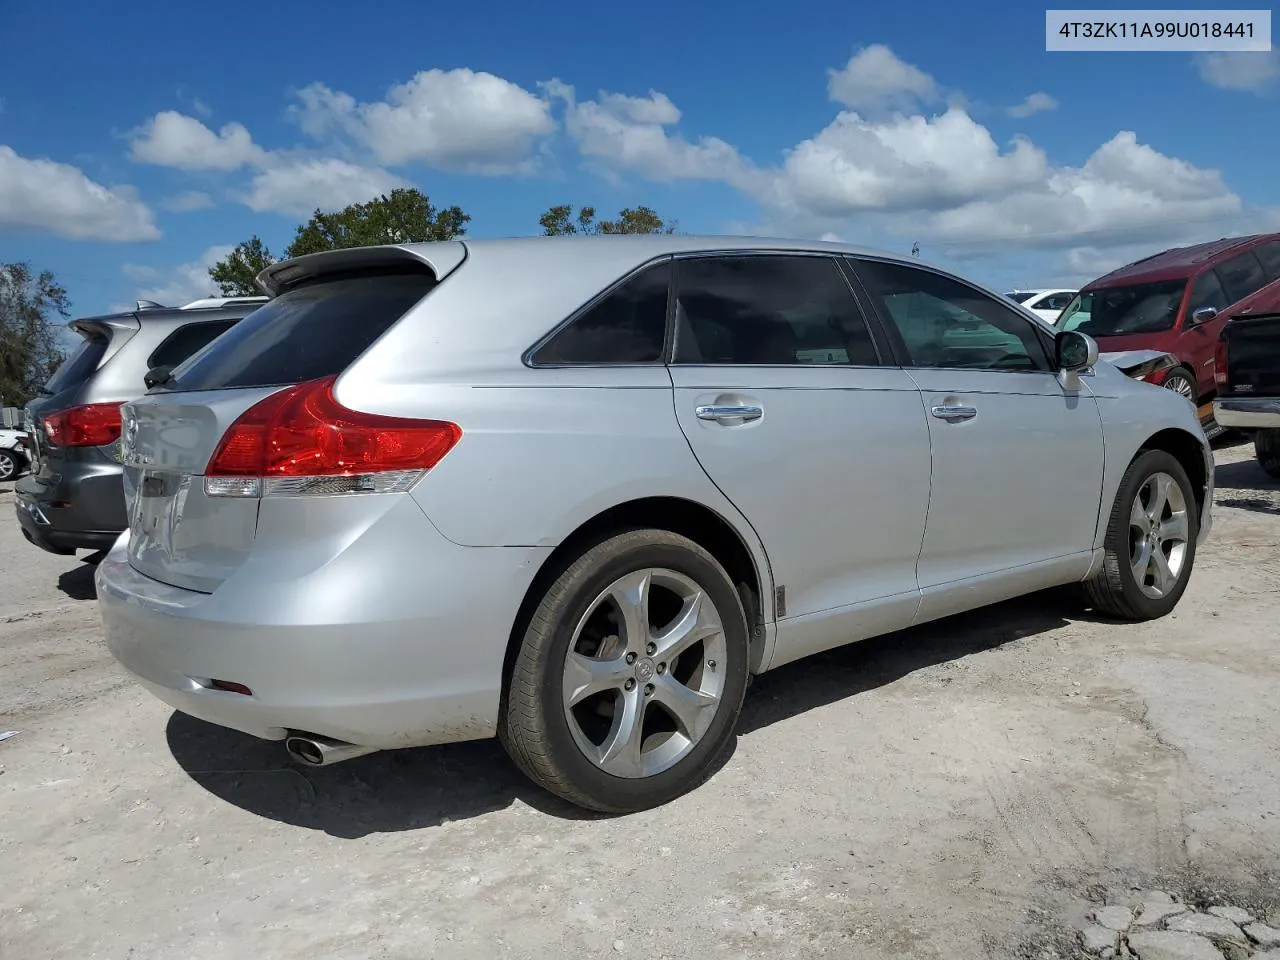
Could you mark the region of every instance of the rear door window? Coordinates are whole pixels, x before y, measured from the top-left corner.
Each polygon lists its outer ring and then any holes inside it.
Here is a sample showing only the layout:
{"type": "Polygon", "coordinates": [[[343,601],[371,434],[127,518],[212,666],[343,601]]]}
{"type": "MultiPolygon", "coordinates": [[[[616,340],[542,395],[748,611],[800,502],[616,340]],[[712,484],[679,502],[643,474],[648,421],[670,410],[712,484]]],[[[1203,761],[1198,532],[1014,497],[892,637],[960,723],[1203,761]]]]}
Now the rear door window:
{"type": "Polygon", "coordinates": [[[1267,281],[1266,273],[1261,262],[1252,250],[1228,259],[1215,268],[1227,297],[1227,304],[1235,303],[1260,289],[1267,281]]]}
{"type": "Polygon", "coordinates": [[[92,375],[99,365],[109,345],[109,339],[102,336],[86,336],[82,334],[84,338],[79,346],[65,359],[45,385],[42,392],[47,395],[53,395],[80,385],[92,375]]]}
{"type": "Polygon", "coordinates": [[[677,270],[676,364],[789,365],[840,365],[875,366],[879,361],[871,334],[845,277],[833,258],[812,256],[747,255],[680,260],[677,270]]]}
{"type": "Polygon", "coordinates": [[[249,315],[174,372],[173,390],[190,391],[287,385],[340,374],[437,284],[430,273],[381,273],[319,280],[280,295],[249,315]]]}
{"type": "Polygon", "coordinates": [[[192,356],[219,336],[232,328],[237,321],[233,319],[186,324],[172,332],[153,352],[148,360],[148,367],[168,366],[175,367],[192,356]]]}

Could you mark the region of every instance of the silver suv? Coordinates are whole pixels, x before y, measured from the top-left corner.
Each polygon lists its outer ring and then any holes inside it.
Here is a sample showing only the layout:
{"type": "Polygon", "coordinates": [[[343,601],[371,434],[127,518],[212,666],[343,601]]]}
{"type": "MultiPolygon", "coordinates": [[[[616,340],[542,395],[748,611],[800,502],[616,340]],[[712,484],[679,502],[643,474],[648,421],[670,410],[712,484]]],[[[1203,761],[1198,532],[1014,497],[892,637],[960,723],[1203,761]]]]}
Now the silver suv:
{"type": "Polygon", "coordinates": [[[67,327],[81,340],[25,410],[31,470],[15,487],[17,517],[27,541],[47,551],[68,556],[78,549],[106,550],[127,526],[119,455],[121,426],[120,403],[145,394],[150,370],[160,375],[195,354],[265,301],[266,297],[198,300],[178,309],[140,300],[136,310],[74,320],[67,327]]]}
{"type": "Polygon", "coordinates": [[[285,744],[298,761],[320,765],[381,749],[499,736],[518,765],[538,783],[585,808],[625,812],[661,804],[703,781],[731,739],[750,676],[828,648],[1058,584],[1083,583],[1094,607],[1124,619],[1160,618],[1180,600],[1208,525],[1213,462],[1194,410],[1172,392],[1125,378],[1083,334],[1055,331],[1004,297],[917,262],[837,245],[756,239],[655,236],[445,242],[320,253],[271,266],[259,278],[275,297],[123,413],[129,528],[96,572],[109,649],[158,697],[188,714],[285,744]]]}

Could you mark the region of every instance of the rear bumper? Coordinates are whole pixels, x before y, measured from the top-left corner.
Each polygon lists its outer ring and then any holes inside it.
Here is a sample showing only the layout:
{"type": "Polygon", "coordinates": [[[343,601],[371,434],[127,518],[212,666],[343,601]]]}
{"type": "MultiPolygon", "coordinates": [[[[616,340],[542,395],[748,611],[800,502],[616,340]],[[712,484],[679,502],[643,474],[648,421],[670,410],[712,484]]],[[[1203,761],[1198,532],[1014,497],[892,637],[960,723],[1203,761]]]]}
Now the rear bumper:
{"type": "Polygon", "coordinates": [[[417,746],[490,737],[495,734],[508,636],[521,600],[548,548],[464,548],[443,539],[407,495],[386,517],[336,556],[301,575],[250,560],[210,595],[163,584],[136,571],[127,560],[128,535],[123,536],[96,570],[96,581],[108,648],[118,661],[160,700],[189,715],[265,739],[280,739],[298,730],[374,748],[417,746]],[[213,679],[246,685],[252,696],[215,689],[213,679]],[[385,538],[390,530],[406,549],[389,554],[385,538]]]}
{"type": "Polygon", "coordinates": [[[1280,429],[1280,397],[1234,397],[1215,400],[1214,405],[1215,419],[1221,426],[1236,429],[1280,429]]]}
{"type": "Polygon", "coordinates": [[[15,484],[15,510],[24,534],[30,542],[50,552],[64,554],[79,549],[102,550],[110,548],[127,525],[121,468],[114,464],[89,464],[69,463],[53,481],[38,475],[26,475],[15,484]]]}

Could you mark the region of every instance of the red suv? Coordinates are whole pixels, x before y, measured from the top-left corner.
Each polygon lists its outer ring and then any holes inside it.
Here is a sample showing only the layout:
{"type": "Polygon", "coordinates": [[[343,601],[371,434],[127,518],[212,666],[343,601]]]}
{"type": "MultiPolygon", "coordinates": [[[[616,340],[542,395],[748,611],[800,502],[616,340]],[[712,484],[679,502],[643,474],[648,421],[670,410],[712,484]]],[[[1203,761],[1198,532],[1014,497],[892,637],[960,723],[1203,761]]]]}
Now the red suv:
{"type": "Polygon", "coordinates": [[[1199,407],[1209,402],[1215,391],[1214,360],[1219,333],[1232,316],[1242,313],[1280,310],[1280,233],[1218,240],[1164,251],[1120,268],[1084,286],[1055,322],[1060,329],[1077,330],[1096,339],[1102,352],[1113,353],[1136,350],[1159,350],[1176,356],[1180,364],[1146,378],[1181,393],[1199,407]]]}

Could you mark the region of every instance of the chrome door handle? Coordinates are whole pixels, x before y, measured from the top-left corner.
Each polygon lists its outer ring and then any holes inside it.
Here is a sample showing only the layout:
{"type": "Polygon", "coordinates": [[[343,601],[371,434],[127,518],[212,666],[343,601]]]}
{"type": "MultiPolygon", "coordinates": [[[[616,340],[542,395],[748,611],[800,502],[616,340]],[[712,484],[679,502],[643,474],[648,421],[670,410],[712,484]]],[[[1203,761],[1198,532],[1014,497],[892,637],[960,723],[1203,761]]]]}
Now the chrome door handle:
{"type": "Polygon", "coordinates": [[[954,423],[966,421],[975,418],[978,412],[975,407],[960,405],[933,405],[930,411],[933,417],[954,423]]]}
{"type": "Polygon", "coordinates": [[[763,415],[763,409],[758,405],[699,405],[694,412],[699,419],[720,422],[735,420],[749,422],[760,419],[763,415]]]}

